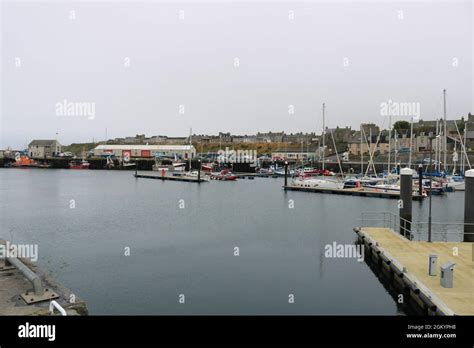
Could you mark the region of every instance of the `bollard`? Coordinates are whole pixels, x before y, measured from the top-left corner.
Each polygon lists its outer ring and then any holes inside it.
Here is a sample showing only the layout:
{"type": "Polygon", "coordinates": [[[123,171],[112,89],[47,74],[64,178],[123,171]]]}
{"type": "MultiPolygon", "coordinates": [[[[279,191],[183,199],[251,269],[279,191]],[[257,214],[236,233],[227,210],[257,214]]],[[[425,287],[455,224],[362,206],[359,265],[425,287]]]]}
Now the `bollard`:
{"type": "Polygon", "coordinates": [[[284,185],[285,189],[287,187],[287,183],[288,169],[288,163],[289,162],[285,161],[284,166],[285,166],[284,181],[284,185]]]}
{"type": "Polygon", "coordinates": [[[441,273],[440,280],[440,285],[443,287],[448,288],[452,288],[453,286],[454,270],[455,263],[448,261],[447,263],[443,264],[440,268],[441,273]]]}
{"type": "Polygon", "coordinates": [[[201,172],[201,168],[202,164],[200,159],[199,158],[198,174],[198,183],[200,183],[201,179],[200,181],[201,172]]]}
{"type": "Polygon", "coordinates": [[[164,177],[165,177],[165,169],[162,169],[161,172],[161,176],[164,177]]]}
{"type": "Polygon", "coordinates": [[[438,255],[434,254],[430,254],[429,257],[429,275],[432,276],[436,276],[437,274],[437,268],[436,270],[437,265],[438,255]]]}
{"type": "Polygon", "coordinates": [[[400,234],[403,235],[409,239],[411,239],[410,230],[411,230],[412,212],[412,198],[413,184],[412,186],[413,171],[409,168],[403,168],[400,172],[400,196],[401,204],[399,212],[400,218],[400,234]]]}
{"type": "Polygon", "coordinates": [[[474,170],[472,169],[465,172],[465,191],[464,198],[465,196],[464,209],[464,242],[474,242],[474,170]]]}
{"type": "Polygon", "coordinates": [[[418,168],[418,180],[419,184],[418,191],[419,196],[421,197],[423,193],[423,167],[421,163],[418,168]]]}

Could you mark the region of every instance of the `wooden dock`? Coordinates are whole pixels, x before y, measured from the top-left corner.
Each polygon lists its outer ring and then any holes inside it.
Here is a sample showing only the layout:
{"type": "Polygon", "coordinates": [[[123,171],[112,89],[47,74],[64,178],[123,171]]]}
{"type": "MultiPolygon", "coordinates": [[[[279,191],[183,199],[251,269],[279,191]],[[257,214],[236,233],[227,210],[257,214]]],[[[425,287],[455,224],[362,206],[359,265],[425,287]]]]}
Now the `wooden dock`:
{"type": "Polygon", "coordinates": [[[194,183],[208,182],[209,180],[205,177],[203,172],[200,179],[196,178],[198,177],[184,176],[185,175],[179,176],[167,175],[163,176],[158,172],[152,172],[154,173],[143,174],[135,173],[133,177],[140,178],[154,179],[163,180],[173,181],[188,182],[196,182],[194,183]]]}
{"type": "MultiPolygon", "coordinates": [[[[386,198],[400,199],[400,192],[381,190],[382,189],[360,188],[332,189],[328,188],[309,187],[305,187],[290,185],[286,185],[288,186],[283,186],[284,190],[293,191],[299,191],[321,193],[336,194],[358,196],[367,197],[386,198]]],[[[417,201],[422,200],[427,197],[425,197],[417,194],[413,194],[412,198],[417,201]]]]}
{"type": "Polygon", "coordinates": [[[410,295],[428,315],[474,315],[474,243],[458,242],[435,242],[411,241],[390,229],[373,227],[361,227],[354,229],[360,241],[364,243],[366,252],[364,257],[368,259],[368,252],[391,276],[392,281],[409,290],[410,295]],[[440,273],[439,266],[449,261],[455,262],[453,288],[445,288],[440,285],[440,273]],[[428,272],[430,254],[438,254],[437,276],[430,276],[428,272]],[[457,255],[453,254],[457,249],[457,255]]]}

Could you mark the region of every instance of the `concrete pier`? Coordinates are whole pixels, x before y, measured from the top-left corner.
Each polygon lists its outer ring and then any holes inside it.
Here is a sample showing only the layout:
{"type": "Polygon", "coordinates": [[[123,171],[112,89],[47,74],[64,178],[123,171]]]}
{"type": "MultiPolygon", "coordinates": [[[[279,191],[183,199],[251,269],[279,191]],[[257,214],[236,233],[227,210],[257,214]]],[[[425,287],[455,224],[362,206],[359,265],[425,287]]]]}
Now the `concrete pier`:
{"type": "MultiPolygon", "coordinates": [[[[0,270],[0,315],[24,315],[26,316],[49,315],[49,303],[53,299],[66,310],[67,315],[88,315],[88,310],[86,304],[79,296],[59,283],[49,275],[41,271],[37,266],[27,259],[19,258],[15,260],[27,267],[28,274],[34,274],[41,283],[42,289],[42,296],[37,290],[38,284],[32,284],[21,271],[11,265],[5,264],[1,259],[0,270]],[[31,303],[33,300],[38,302],[31,303]]],[[[5,244],[5,241],[0,240],[0,244],[5,244]]]]}
{"type": "Polygon", "coordinates": [[[163,174],[157,172],[153,172],[145,174],[141,174],[137,172],[133,175],[137,178],[157,179],[160,180],[176,181],[187,182],[196,182],[194,183],[208,182],[208,180],[200,177],[200,173],[198,177],[184,176],[161,175],[163,174]]]}
{"type": "Polygon", "coordinates": [[[461,242],[436,242],[410,241],[389,228],[367,227],[360,227],[354,229],[358,236],[359,241],[365,245],[365,259],[372,258],[379,264],[381,271],[386,270],[393,284],[407,290],[406,294],[428,315],[474,315],[474,304],[473,291],[474,287],[473,244],[461,242]],[[430,255],[437,255],[439,259],[439,265],[449,261],[456,262],[454,274],[454,285],[451,289],[440,285],[440,272],[435,276],[429,274],[429,261],[430,255]]]}
{"type": "MultiPolygon", "coordinates": [[[[333,189],[313,187],[307,187],[292,185],[283,186],[283,189],[289,191],[300,191],[307,192],[324,193],[346,195],[379,198],[387,198],[400,199],[400,193],[396,191],[388,191],[379,189],[367,188],[362,187],[360,188],[333,189]]],[[[412,195],[411,199],[416,200],[423,200],[425,197],[417,195],[412,195]]]]}

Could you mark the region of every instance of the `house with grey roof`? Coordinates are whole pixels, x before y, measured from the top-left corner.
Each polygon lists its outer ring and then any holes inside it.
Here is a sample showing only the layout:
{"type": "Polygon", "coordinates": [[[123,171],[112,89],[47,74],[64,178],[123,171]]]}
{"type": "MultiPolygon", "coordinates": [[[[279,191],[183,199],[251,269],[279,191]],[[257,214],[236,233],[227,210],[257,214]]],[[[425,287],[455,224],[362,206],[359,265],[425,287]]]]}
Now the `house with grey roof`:
{"type": "Polygon", "coordinates": [[[31,158],[42,158],[59,156],[61,149],[62,145],[56,140],[33,140],[28,146],[28,153],[31,158]]]}

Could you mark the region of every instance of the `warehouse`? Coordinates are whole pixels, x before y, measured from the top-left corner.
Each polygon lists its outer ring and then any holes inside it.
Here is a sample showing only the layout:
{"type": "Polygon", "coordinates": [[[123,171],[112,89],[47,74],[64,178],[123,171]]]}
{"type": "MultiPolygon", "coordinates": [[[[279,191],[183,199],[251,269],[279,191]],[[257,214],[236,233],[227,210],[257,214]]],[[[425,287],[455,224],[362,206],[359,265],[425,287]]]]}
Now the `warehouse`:
{"type": "Polygon", "coordinates": [[[196,154],[194,146],[190,145],[99,145],[94,150],[94,156],[101,157],[114,155],[116,157],[120,158],[124,157],[135,158],[139,157],[141,158],[167,156],[175,156],[184,159],[194,158],[196,154]]]}

